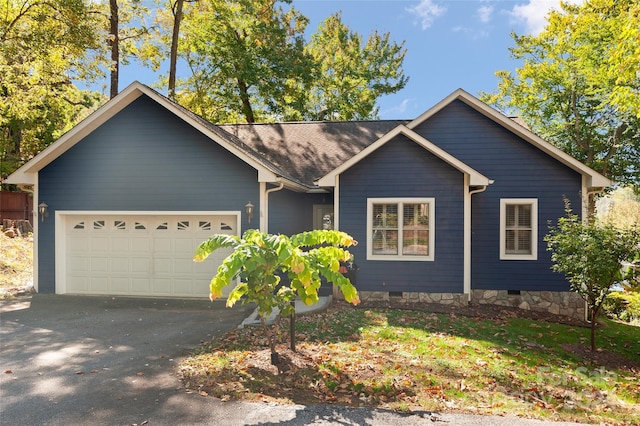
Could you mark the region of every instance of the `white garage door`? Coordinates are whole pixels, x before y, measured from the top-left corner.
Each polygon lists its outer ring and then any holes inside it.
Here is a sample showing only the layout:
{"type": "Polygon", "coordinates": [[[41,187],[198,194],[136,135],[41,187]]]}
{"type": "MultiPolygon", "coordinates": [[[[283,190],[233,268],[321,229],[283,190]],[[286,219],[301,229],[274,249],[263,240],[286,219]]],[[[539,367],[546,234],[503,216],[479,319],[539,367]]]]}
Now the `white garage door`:
{"type": "MultiPolygon", "coordinates": [[[[206,261],[197,263],[192,260],[196,246],[214,233],[238,235],[238,215],[234,212],[230,214],[182,214],[160,215],[126,214],[63,214],[60,218],[64,225],[64,243],[58,246],[57,256],[64,252],[64,259],[58,259],[56,263],[60,269],[57,292],[61,293],[166,297],[208,297],[210,281],[222,261],[232,250],[228,249],[216,250],[206,261]]],[[[233,286],[227,286],[227,294],[233,286]]]]}

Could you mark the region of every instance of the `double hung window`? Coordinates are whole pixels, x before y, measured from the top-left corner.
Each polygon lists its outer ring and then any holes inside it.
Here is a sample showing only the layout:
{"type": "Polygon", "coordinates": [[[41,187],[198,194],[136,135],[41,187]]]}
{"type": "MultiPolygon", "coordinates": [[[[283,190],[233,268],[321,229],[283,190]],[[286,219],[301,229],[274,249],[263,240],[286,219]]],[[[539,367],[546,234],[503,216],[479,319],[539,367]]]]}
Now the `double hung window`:
{"type": "Polygon", "coordinates": [[[500,259],[505,260],[537,260],[537,199],[502,199],[500,206],[500,259]]]}
{"type": "Polygon", "coordinates": [[[392,198],[376,198],[368,200],[367,217],[368,234],[367,249],[367,258],[374,260],[421,260],[426,261],[434,259],[434,245],[435,237],[434,222],[435,200],[431,198],[408,198],[404,199],[392,198]]]}

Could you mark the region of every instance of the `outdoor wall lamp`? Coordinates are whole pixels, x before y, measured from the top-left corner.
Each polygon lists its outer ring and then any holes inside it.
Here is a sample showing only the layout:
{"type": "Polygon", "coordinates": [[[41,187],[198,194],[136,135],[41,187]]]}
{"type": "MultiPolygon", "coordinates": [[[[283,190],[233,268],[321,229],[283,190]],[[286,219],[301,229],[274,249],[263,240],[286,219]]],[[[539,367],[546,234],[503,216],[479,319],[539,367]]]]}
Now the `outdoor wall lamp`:
{"type": "Polygon", "coordinates": [[[38,209],[39,212],[41,216],[41,221],[43,222],[46,217],[48,217],[48,205],[45,203],[43,202],[39,204],[38,209]]]}
{"type": "Polygon", "coordinates": [[[249,201],[245,206],[247,218],[248,218],[248,223],[251,223],[251,219],[253,218],[254,212],[254,205],[249,201]]]}

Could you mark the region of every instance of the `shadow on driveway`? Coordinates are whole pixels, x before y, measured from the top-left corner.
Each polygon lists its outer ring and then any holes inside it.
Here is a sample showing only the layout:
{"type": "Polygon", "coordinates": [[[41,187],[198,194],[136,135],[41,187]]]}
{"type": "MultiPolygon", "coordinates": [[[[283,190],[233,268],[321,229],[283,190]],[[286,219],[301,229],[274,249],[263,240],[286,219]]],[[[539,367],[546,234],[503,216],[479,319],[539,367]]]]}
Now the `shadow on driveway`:
{"type": "Polygon", "coordinates": [[[191,414],[188,405],[171,403],[174,395],[185,392],[176,374],[176,367],[180,357],[204,340],[208,340],[236,326],[251,313],[252,307],[225,308],[224,301],[143,299],[35,294],[31,297],[0,302],[0,386],[0,423],[5,424],[140,424],[145,421],[165,424],[164,419],[172,418],[190,423],[191,414]]]}

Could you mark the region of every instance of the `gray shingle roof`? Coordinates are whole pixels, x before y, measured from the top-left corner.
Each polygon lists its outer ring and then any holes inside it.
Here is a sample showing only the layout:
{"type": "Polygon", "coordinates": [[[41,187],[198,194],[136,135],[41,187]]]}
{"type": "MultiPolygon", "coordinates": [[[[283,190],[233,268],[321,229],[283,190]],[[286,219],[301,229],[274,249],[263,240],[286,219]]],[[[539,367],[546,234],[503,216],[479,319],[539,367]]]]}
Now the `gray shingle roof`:
{"type": "Polygon", "coordinates": [[[401,124],[406,124],[409,120],[382,120],[380,121],[319,122],[301,122],[266,124],[248,124],[222,125],[218,126],[243,143],[269,163],[274,165],[291,178],[310,188],[314,186],[314,181],[339,166],[391,130],[401,124]]]}

